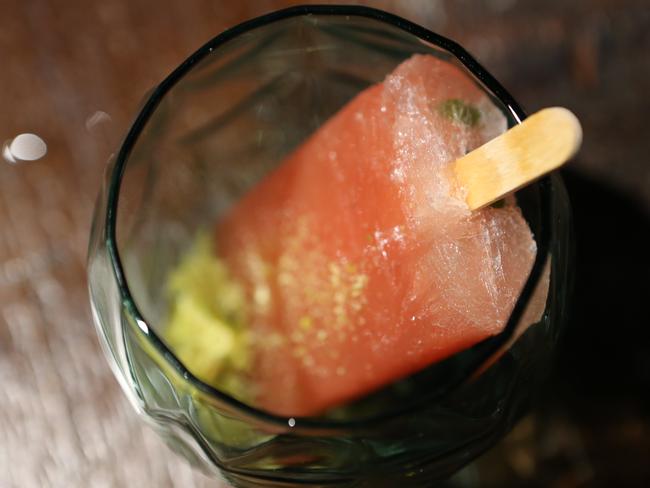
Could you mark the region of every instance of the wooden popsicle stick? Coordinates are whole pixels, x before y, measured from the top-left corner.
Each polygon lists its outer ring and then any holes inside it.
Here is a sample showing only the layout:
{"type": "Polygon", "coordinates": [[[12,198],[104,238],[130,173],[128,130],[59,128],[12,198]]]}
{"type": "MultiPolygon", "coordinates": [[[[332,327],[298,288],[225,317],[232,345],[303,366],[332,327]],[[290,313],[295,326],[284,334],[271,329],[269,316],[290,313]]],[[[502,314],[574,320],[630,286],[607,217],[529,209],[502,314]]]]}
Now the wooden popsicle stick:
{"type": "Polygon", "coordinates": [[[573,157],[581,145],[582,137],[582,130],[579,122],[575,115],[565,108],[555,107],[544,109],[532,115],[506,132],[455,161],[453,167],[458,182],[466,191],[465,200],[471,210],[481,208],[526,185],[545,174],[555,170],[573,157]]]}

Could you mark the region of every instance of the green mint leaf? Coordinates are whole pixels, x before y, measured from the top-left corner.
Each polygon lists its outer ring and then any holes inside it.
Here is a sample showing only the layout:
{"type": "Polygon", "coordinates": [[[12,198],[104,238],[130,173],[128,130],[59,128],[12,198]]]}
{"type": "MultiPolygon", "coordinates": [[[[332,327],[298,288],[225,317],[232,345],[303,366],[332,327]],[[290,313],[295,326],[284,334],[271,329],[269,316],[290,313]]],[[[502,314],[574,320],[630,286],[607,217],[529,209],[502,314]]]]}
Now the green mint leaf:
{"type": "Polygon", "coordinates": [[[476,126],[480,120],[481,114],[477,108],[459,99],[449,99],[440,104],[439,109],[442,115],[452,120],[466,125],[470,127],[476,126]]]}

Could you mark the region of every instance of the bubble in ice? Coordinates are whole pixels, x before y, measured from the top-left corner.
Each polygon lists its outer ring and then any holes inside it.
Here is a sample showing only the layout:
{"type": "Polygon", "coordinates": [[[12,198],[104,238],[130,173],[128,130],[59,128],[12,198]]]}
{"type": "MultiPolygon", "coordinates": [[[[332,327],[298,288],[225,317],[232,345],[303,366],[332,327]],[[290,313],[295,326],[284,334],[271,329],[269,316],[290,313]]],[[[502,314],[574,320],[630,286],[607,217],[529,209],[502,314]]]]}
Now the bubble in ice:
{"type": "Polygon", "coordinates": [[[47,146],[44,140],[36,134],[30,133],[25,133],[17,136],[11,140],[5,142],[2,150],[4,159],[8,162],[14,164],[25,161],[33,161],[43,158],[47,152],[47,146]]]}

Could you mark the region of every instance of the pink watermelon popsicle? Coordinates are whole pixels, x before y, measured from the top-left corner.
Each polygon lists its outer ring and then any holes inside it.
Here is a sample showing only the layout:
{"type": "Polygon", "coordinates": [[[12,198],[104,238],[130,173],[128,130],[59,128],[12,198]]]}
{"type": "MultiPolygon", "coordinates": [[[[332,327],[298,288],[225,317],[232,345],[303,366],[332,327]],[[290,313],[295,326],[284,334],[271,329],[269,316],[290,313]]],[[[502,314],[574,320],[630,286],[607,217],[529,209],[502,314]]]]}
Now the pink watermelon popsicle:
{"type": "Polygon", "coordinates": [[[252,376],[258,405],[277,414],[299,416],[316,414],[408,375],[502,330],[534,262],[536,245],[520,210],[511,202],[502,207],[470,212],[461,198],[462,189],[453,188],[447,173],[451,162],[506,130],[506,119],[469,77],[455,66],[430,56],[416,55],[399,65],[384,81],[361,92],[306,141],[282,165],[248,193],[217,226],[218,252],[245,287],[248,300],[255,364],[252,376]]]}

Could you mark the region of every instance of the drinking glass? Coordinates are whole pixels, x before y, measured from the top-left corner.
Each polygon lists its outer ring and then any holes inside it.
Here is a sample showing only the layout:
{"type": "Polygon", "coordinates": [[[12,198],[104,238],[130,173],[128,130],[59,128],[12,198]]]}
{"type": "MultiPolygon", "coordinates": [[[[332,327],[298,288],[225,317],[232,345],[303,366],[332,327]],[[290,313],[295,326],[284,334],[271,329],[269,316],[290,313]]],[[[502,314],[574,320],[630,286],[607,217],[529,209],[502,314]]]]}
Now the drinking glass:
{"type": "Polygon", "coordinates": [[[365,7],[309,6],[275,12],[238,25],[214,38],[189,57],[152,92],[108,167],[96,206],[90,242],[88,269],[93,315],[103,349],[122,388],[141,417],[154,427],[173,449],[211,475],[224,477],[235,487],[353,486],[358,487],[430,486],[443,481],[497,441],[523,413],[547,372],[566,311],[570,251],[569,203],[559,176],[555,173],[517,192],[516,197],[538,245],[534,267],[506,326],[501,333],[360,400],[315,418],[280,417],[240,401],[195,377],[164,342],[163,330],[169,307],[165,283],[200,231],[212,228],[222,213],[357,93],[380,80],[415,52],[432,55],[458,65],[493,101],[513,127],[526,116],[507,91],[458,44],[394,15],[365,7]]]}

